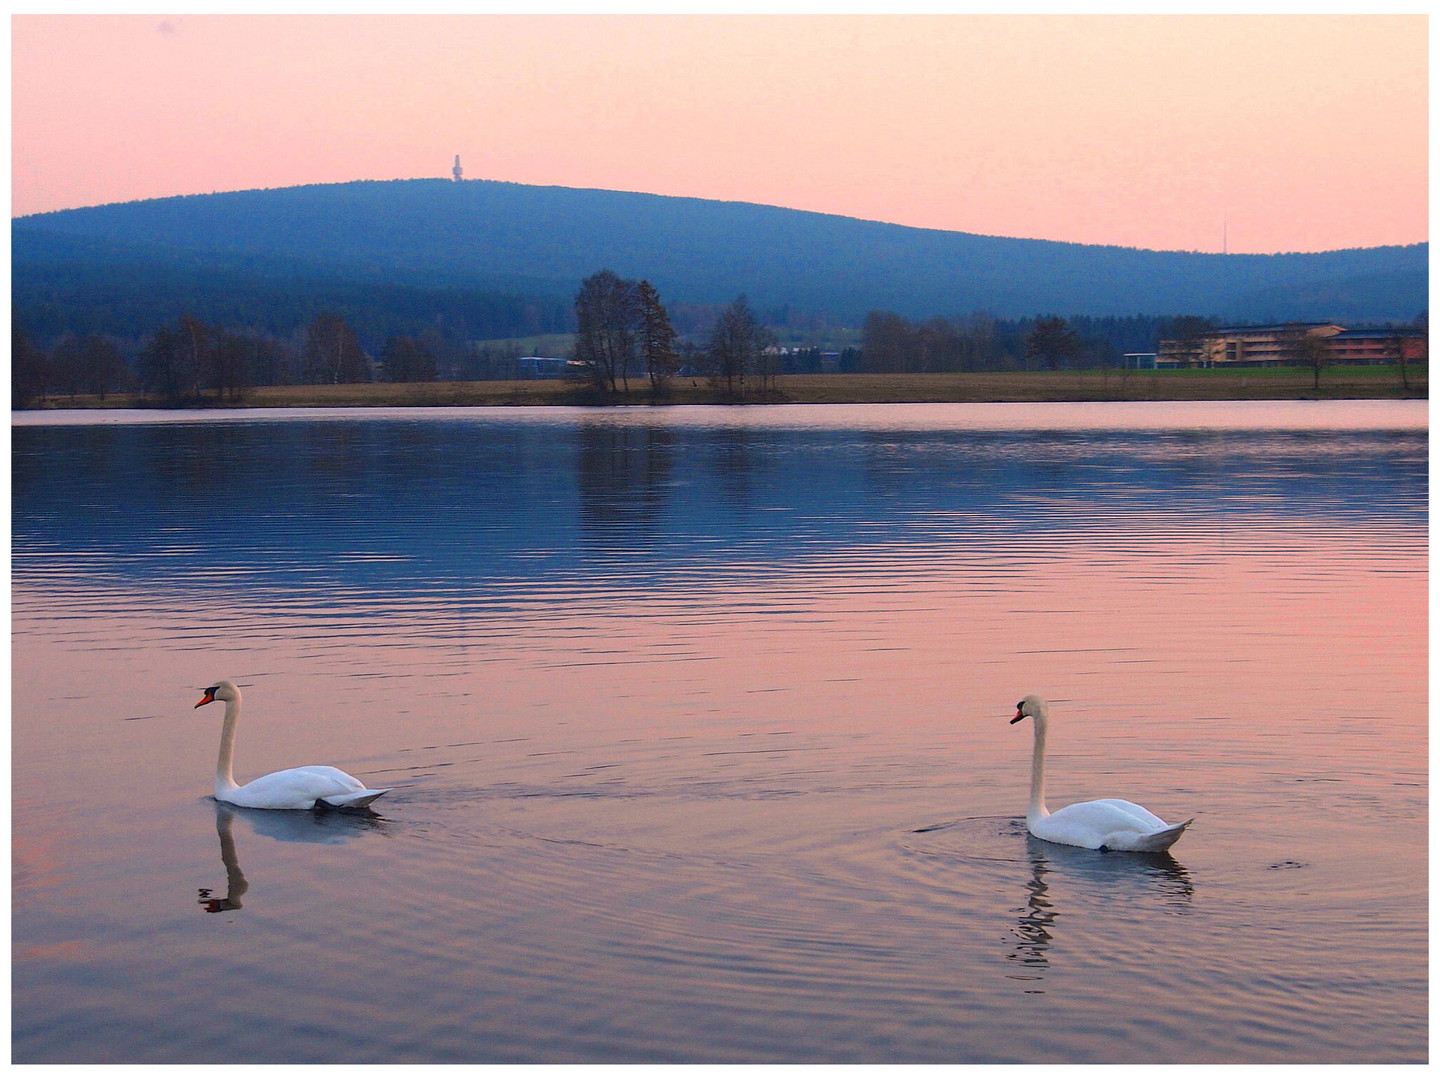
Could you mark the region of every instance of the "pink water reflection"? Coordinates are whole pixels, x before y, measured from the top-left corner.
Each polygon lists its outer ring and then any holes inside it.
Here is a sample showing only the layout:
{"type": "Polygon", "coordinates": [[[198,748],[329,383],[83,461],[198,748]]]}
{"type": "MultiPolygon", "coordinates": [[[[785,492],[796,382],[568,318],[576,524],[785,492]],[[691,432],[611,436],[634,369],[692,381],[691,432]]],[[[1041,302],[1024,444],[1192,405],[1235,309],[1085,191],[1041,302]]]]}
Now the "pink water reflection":
{"type": "MultiPolygon", "coordinates": [[[[696,527],[684,499],[711,481],[683,440],[669,468],[590,473],[593,515],[543,487],[562,532],[550,553],[522,528],[493,535],[511,508],[475,511],[452,542],[471,572],[392,539],[411,518],[378,516],[398,495],[384,487],[372,535],[340,537],[340,550],[409,558],[326,562],[273,528],[279,553],[226,545],[227,532],[152,535],[82,518],[70,536],[41,528],[74,502],[35,484],[13,594],[15,850],[17,1044],[39,1058],[82,1045],[97,1016],[138,1034],[129,1054],[199,1060],[219,1045],[239,1060],[349,1046],[370,1059],[525,1060],[1167,1061],[1418,1060],[1426,1054],[1427,565],[1413,463],[1348,462],[1349,441],[1280,442],[1281,453],[1223,458],[1264,474],[1262,483],[1214,473],[1218,444],[1185,445],[1191,471],[1135,473],[1154,489],[1118,493],[1104,482],[1149,448],[1125,442],[1097,470],[1094,446],[927,444],[915,450],[900,425],[856,454],[863,484],[837,466],[833,516],[803,505],[756,442],[738,500],[696,527]],[[246,687],[236,772],[242,777],[311,761],[331,763],[390,787],[381,828],[281,830],[262,818],[220,822],[208,800],[219,723],[192,708],[196,689],[226,676],[246,687]],[[1051,804],[1118,794],[1195,824],[1163,864],[1131,863],[1026,840],[1029,733],[1007,723],[1019,695],[1034,689],[1052,699],[1051,804]],[[953,504],[887,504],[889,492],[927,488],[941,470],[999,475],[953,504]],[[201,1024],[218,970],[264,1026],[259,1033],[201,1024]],[[359,1003],[331,998],[294,972],[322,967],[369,992],[359,1003]],[[234,871],[247,882],[242,909],[199,910],[196,888],[221,889],[234,871]],[[538,553],[527,577],[502,558],[518,538],[538,553]],[[112,563],[82,545],[94,534],[112,543],[112,563]],[[854,528],[841,546],[823,533],[835,521],[854,528]],[[654,558],[629,557],[637,535],[654,558]]],[[[595,440],[596,455],[650,459],[647,442],[595,440]]],[[[362,478],[388,458],[356,454],[362,478]]]]}

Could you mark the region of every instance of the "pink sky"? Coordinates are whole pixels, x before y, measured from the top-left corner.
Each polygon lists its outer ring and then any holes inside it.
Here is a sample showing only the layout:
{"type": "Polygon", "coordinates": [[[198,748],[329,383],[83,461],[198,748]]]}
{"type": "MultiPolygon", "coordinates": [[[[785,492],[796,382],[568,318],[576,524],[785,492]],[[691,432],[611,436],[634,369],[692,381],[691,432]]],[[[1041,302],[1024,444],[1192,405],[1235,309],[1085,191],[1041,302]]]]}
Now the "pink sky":
{"type": "Polygon", "coordinates": [[[1307,251],[1428,240],[1428,24],[1425,16],[491,16],[24,16],[12,16],[12,215],[152,197],[357,180],[448,176],[456,152],[470,178],[748,201],[947,230],[1164,249],[1220,251],[1227,231],[1230,252],[1307,251]]]}

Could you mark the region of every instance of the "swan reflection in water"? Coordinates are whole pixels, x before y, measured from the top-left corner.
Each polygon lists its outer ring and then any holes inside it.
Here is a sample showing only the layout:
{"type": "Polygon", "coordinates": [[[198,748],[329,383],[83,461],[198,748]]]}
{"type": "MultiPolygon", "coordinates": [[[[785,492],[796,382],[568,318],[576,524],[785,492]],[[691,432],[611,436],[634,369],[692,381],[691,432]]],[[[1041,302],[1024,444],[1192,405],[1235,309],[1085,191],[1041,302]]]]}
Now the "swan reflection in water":
{"type": "MultiPolygon", "coordinates": [[[[1026,835],[1026,852],[1031,871],[1026,907],[1022,909],[1012,933],[1015,940],[1006,958],[1020,965],[1025,973],[1006,976],[1017,981],[1040,981],[1049,965],[1048,953],[1054,943],[1060,913],[1049,893],[1048,877],[1057,873],[1061,880],[1079,881],[1094,885],[1109,898],[1123,892],[1134,893],[1139,886],[1168,906],[1187,904],[1195,890],[1186,868],[1167,852],[1098,852],[1054,844],[1026,835]]],[[[1044,993],[1039,988],[1026,993],[1044,993]]]]}
{"type": "Polygon", "coordinates": [[[227,894],[223,897],[215,897],[212,889],[200,888],[198,903],[209,913],[237,910],[242,907],[241,898],[250,886],[239,865],[232,833],[232,824],[235,811],[227,805],[216,803],[216,827],[219,835],[222,861],[226,869],[227,881],[227,894]]]}
{"type": "Polygon", "coordinates": [[[213,889],[198,889],[198,904],[208,913],[238,910],[242,907],[241,899],[250,887],[239,863],[233,832],[234,819],[238,816],[246,819],[255,834],[284,842],[335,844],[343,843],[359,834],[383,830],[384,818],[370,810],[326,811],[292,811],[243,808],[216,801],[215,806],[216,831],[219,837],[221,858],[226,870],[226,896],[216,897],[213,889]]]}

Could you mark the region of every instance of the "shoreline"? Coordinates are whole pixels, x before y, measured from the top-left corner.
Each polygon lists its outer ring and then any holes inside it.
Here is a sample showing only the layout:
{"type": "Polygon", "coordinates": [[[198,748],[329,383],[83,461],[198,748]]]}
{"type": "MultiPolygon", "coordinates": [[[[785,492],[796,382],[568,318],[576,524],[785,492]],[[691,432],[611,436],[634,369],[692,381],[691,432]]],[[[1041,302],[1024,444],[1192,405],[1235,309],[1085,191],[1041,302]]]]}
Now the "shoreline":
{"type": "Polygon", "coordinates": [[[31,412],[58,409],[287,408],[365,407],[596,406],[775,404],[837,404],[1216,401],[1428,399],[1428,367],[1412,364],[1407,391],[1393,366],[1332,368],[1322,373],[1317,391],[1312,372],[1289,368],[1141,370],[911,374],[800,374],[780,376],[774,389],[731,394],[694,379],[673,379],[663,397],[653,394],[647,382],[632,379],[629,391],[605,395],[558,380],[275,386],[250,388],[236,402],[207,398],[168,405],[138,394],[51,396],[31,412]]]}

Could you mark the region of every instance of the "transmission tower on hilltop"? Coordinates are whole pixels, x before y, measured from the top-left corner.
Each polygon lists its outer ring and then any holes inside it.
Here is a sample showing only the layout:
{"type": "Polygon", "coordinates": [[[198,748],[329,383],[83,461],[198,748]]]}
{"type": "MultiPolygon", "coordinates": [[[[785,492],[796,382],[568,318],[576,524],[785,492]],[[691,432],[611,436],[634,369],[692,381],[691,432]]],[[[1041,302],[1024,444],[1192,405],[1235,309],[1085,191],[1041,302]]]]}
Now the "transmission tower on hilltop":
{"type": "Polygon", "coordinates": [[[454,166],[452,172],[453,178],[455,182],[459,182],[463,180],[463,171],[460,162],[460,157],[457,153],[454,160],[454,166]]]}

